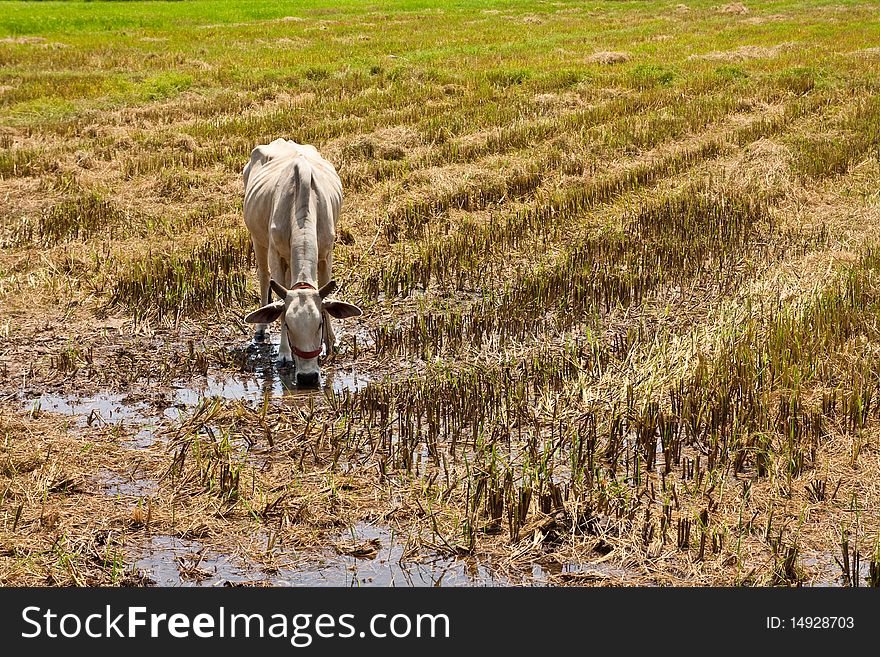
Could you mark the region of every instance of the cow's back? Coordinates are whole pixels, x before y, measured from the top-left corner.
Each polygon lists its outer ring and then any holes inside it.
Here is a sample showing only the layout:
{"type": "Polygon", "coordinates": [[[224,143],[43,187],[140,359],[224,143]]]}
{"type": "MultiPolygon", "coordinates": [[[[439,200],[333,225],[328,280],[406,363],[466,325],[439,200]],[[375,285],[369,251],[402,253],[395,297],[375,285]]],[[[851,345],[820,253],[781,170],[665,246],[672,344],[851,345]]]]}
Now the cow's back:
{"type": "MultiPolygon", "coordinates": [[[[243,172],[245,190],[244,203],[244,220],[249,230],[256,240],[268,247],[271,240],[269,233],[273,218],[273,212],[288,210],[283,201],[297,193],[296,186],[298,182],[296,168],[304,163],[308,165],[311,175],[311,192],[315,197],[312,201],[320,250],[331,248],[335,232],[335,223],[341,207],[342,197],[341,181],[333,165],[324,159],[313,146],[300,144],[289,140],[277,139],[269,144],[257,146],[252,152],[251,157],[243,172]]],[[[275,222],[287,220],[275,216],[275,222]]]]}

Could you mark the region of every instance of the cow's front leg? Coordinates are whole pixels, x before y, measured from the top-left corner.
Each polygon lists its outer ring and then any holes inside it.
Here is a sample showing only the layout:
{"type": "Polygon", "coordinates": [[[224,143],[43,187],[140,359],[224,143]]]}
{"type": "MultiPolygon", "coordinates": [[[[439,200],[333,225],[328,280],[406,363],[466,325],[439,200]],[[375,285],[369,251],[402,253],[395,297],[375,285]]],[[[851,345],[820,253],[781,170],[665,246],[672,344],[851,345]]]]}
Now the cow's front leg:
{"type": "MultiPolygon", "coordinates": [[[[272,275],[282,286],[289,287],[288,273],[286,263],[279,257],[276,249],[272,248],[268,254],[268,265],[272,275]]],[[[276,363],[281,366],[289,364],[293,362],[285,321],[285,316],[283,313],[280,319],[281,334],[278,354],[276,359],[276,363]]],[[[270,295],[267,291],[267,300],[270,295]]]]}
{"type": "Polygon", "coordinates": [[[326,311],[322,311],[323,315],[323,339],[326,346],[326,356],[328,357],[337,350],[336,337],[334,332],[330,315],[326,311]]]}
{"type": "Polygon", "coordinates": [[[285,328],[284,320],[282,316],[281,336],[278,355],[276,361],[278,365],[284,366],[294,363],[288,338],[288,332],[285,328]]]}
{"type": "MultiPolygon", "coordinates": [[[[323,339],[326,346],[326,356],[329,357],[336,349],[337,345],[330,315],[323,311],[323,339]]],[[[319,287],[322,287],[331,281],[332,259],[332,252],[318,261],[318,281],[319,287]]]]}

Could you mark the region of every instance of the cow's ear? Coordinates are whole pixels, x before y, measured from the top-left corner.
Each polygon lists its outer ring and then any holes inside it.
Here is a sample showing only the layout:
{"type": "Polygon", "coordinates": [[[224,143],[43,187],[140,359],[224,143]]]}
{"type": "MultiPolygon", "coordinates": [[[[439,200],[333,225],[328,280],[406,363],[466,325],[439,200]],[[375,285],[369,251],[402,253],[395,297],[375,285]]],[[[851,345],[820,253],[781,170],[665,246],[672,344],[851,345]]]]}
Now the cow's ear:
{"type": "Polygon", "coordinates": [[[324,310],[333,317],[339,319],[343,319],[362,315],[361,309],[357,306],[340,301],[334,300],[325,300],[323,303],[324,310]]]}
{"type": "Polygon", "coordinates": [[[285,307],[284,301],[279,300],[262,307],[248,314],[244,319],[246,323],[253,324],[262,324],[271,323],[281,315],[285,307]]]}
{"type": "Polygon", "coordinates": [[[273,279],[270,279],[270,289],[276,293],[281,299],[285,299],[289,291],[282,285],[273,279]]]}
{"type": "Polygon", "coordinates": [[[331,280],[319,289],[319,295],[321,299],[323,299],[333,293],[338,287],[337,283],[333,280],[331,280]]]}

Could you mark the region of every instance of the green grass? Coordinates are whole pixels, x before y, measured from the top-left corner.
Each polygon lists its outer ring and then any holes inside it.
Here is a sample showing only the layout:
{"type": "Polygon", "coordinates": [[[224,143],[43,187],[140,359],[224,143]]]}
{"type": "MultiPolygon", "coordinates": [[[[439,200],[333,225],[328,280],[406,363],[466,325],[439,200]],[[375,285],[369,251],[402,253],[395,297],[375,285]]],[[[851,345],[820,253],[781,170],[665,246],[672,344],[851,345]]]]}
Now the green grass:
{"type": "Polygon", "coordinates": [[[260,87],[306,83],[319,84],[382,70],[397,78],[414,75],[452,79],[480,78],[497,90],[587,80],[599,86],[611,84],[643,89],[677,84],[696,70],[713,71],[719,64],[687,59],[690,55],[736,47],[745,40],[749,45],[773,45],[790,40],[818,56],[798,53],[798,60],[823,62],[809,68],[785,65],[793,55],[737,63],[735,77],[771,78],[801,94],[817,82],[834,84],[829,43],[866,47],[877,42],[879,26],[857,2],[770,3],[754,9],[754,16],[781,14],[796,8],[800,14],[819,15],[827,5],[846,6],[866,17],[855,34],[844,21],[787,19],[749,26],[716,11],[716,2],[691,2],[687,31],[675,30],[675,6],[646,2],[590,2],[569,7],[532,2],[510,3],[465,1],[438,7],[435,3],[409,0],[388,3],[380,9],[366,1],[346,2],[343,8],[302,0],[291,2],[89,2],[87,12],[79,2],[0,3],[0,37],[40,37],[46,44],[0,43],[0,84],[12,84],[17,90],[2,97],[2,118],[19,123],[37,123],[91,108],[132,104],[173,97],[187,90],[213,94],[231,86],[260,87]],[[599,50],[623,50],[632,54],[630,62],[613,66],[584,63],[587,56],[599,50]],[[41,115],[31,102],[38,97],[53,98],[50,116],[41,115]],[[657,42],[648,37],[666,31],[671,39],[657,42]],[[604,20],[589,20],[592,11],[601,11],[604,20]],[[502,18],[484,11],[501,11],[502,18]],[[443,21],[430,20],[442,13],[443,21]]]}

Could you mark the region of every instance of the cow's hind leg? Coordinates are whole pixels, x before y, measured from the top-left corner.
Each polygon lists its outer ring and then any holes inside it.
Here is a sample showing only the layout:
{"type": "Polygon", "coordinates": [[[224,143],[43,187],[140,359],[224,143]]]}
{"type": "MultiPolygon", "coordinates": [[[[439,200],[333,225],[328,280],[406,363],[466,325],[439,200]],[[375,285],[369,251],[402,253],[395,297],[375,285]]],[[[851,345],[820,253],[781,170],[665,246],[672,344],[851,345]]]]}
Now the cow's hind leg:
{"type": "MultiPolygon", "coordinates": [[[[254,251],[260,287],[260,306],[268,305],[270,292],[269,283],[270,279],[268,257],[268,248],[258,244],[253,238],[252,243],[254,251]]],[[[255,342],[264,342],[266,339],[267,324],[263,323],[257,325],[254,336],[255,342]]]]}

